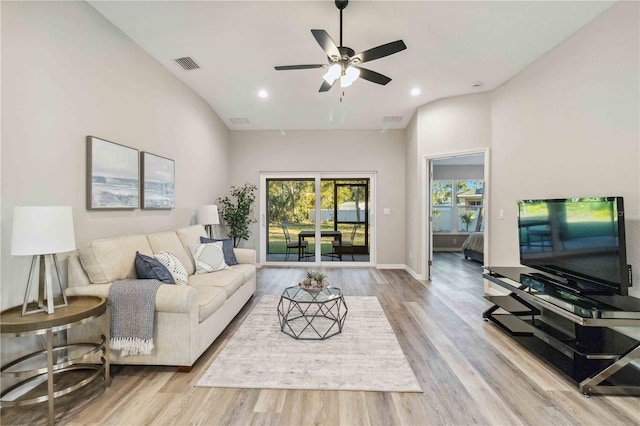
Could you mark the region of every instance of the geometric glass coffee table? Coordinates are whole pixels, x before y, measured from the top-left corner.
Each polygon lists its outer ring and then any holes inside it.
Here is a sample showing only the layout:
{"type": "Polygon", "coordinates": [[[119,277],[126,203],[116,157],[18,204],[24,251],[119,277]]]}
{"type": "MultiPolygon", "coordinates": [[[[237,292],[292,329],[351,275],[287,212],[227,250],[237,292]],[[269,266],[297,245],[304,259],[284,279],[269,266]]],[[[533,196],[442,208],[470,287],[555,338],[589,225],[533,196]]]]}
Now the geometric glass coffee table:
{"type": "Polygon", "coordinates": [[[341,332],[345,322],[348,310],[340,288],[329,287],[317,292],[306,291],[299,286],[293,286],[285,289],[282,294],[278,306],[278,314],[281,331],[296,339],[303,340],[324,340],[341,332]]]}

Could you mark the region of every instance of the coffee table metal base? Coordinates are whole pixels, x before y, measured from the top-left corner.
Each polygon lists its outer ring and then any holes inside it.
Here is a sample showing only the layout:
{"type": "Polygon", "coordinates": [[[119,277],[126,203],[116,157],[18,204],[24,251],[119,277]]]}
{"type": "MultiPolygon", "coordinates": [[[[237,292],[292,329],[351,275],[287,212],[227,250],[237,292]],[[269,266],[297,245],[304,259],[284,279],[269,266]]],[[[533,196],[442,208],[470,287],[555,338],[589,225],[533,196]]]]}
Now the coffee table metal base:
{"type": "Polygon", "coordinates": [[[342,332],[348,310],[342,294],[333,287],[334,294],[327,295],[322,293],[310,293],[303,289],[299,289],[301,293],[285,291],[281,297],[278,307],[278,313],[281,331],[298,340],[323,340],[342,332]]]}

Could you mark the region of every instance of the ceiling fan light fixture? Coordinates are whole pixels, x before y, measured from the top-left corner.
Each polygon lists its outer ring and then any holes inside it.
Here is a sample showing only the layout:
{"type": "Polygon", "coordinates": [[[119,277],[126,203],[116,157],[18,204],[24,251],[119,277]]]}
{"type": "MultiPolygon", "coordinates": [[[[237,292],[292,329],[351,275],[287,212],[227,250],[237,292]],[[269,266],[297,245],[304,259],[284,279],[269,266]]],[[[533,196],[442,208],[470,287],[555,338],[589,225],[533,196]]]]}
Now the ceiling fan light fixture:
{"type": "Polygon", "coordinates": [[[340,84],[341,88],[345,88],[351,86],[353,82],[353,81],[345,77],[347,76],[342,76],[340,80],[340,84]]]}
{"type": "Polygon", "coordinates": [[[350,66],[348,66],[344,74],[341,78],[341,86],[342,88],[350,86],[359,76],[361,71],[357,68],[350,66]]]}
{"type": "Polygon", "coordinates": [[[334,83],[336,79],[340,77],[342,72],[342,68],[339,63],[334,63],[334,64],[330,66],[326,74],[323,75],[323,78],[327,83],[332,84],[334,83]]]}

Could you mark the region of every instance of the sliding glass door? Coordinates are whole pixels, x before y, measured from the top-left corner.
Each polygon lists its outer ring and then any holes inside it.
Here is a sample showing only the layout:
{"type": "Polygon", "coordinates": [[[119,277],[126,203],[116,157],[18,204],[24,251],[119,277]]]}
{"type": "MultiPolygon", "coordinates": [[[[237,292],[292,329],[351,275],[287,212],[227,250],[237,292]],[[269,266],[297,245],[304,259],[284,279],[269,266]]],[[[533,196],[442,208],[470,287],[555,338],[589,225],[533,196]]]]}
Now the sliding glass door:
{"type": "Polygon", "coordinates": [[[363,263],[371,263],[372,233],[372,175],[356,176],[332,175],[317,173],[307,175],[303,174],[263,173],[261,181],[261,235],[263,243],[260,257],[261,262],[289,264],[330,264],[334,266],[356,262],[363,263]]]}
{"type": "Polygon", "coordinates": [[[266,235],[266,261],[315,261],[314,245],[315,227],[315,179],[311,178],[268,178],[266,182],[266,221],[268,225],[268,231],[266,235]]]}

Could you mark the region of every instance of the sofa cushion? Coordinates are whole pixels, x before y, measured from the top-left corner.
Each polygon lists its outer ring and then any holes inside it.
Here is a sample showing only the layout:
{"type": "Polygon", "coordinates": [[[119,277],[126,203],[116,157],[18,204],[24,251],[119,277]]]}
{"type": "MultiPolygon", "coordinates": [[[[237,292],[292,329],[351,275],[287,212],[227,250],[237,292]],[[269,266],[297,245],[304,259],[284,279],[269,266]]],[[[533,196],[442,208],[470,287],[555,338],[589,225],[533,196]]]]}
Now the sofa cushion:
{"type": "Polygon", "coordinates": [[[153,257],[153,251],[146,236],[142,235],[131,235],[121,237],[92,241],[88,246],[78,250],[80,260],[91,282],[95,284],[104,284],[123,279],[137,279],[137,275],[135,269],[135,257],[137,252],[153,257]]]}
{"type": "Polygon", "coordinates": [[[225,292],[228,298],[232,296],[247,280],[247,277],[251,275],[248,269],[253,269],[253,265],[237,265],[226,269],[208,274],[198,274],[189,276],[189,285],[197,288],[204,287],[215,287],[222,288],[225,292]]]}
{"type": "Polygon", "coordinates": [[[169,270],[159,261],[153,257],[147,256],[137,252],[135,260],[135,267],[138,280],[139,279],[155,279],[167,284],[175,284],[175,281],[169,270]]]}
{"type": "Polygon", "coordinates": [[[194,274],[195,270],[193,263],[188,251],[182,243],[175,231],[169,231],[165,232],[160,232],[147,235],[150,245],[154,253],[167,252],[172,254],[177,257],[186,270],[188,275],[194,274]]]}
{"type": "Polygon", "coordinates": [[[186,270],[177,257],[170,253],[166,252],[162,252],[155,254],[155,258],[167,268],[173,277],[176,284],[180,285],[184,285],[188,284],[188,275],[186,270]]]}
{"type": "Polygon", "coordinates": [[[207,243],[222,242],[223,246],[222,247],[222,251],[223,249],[225,263],[229,266],[237,265],[238,263],[235,255],[234,250],[233,240],[229,238],[230,239],[212,239],[204,237],[200,237],[200,243],[207,243]]]}
{"type": "Polygon", "coordinates": [[[201,244],[189,246],[196,268],[196,274],[201,274],[214,272],[228,268],[225,262],[221,241],[216,243],[201,244]]]}
{"type": "Polygon", "coordinates": [[[217,287],[208,287],[205,286],[196,288],[199,314],[199,323],[205,320],[223,306],[227,298],[225,291],[221,288],[217,287]]]}

